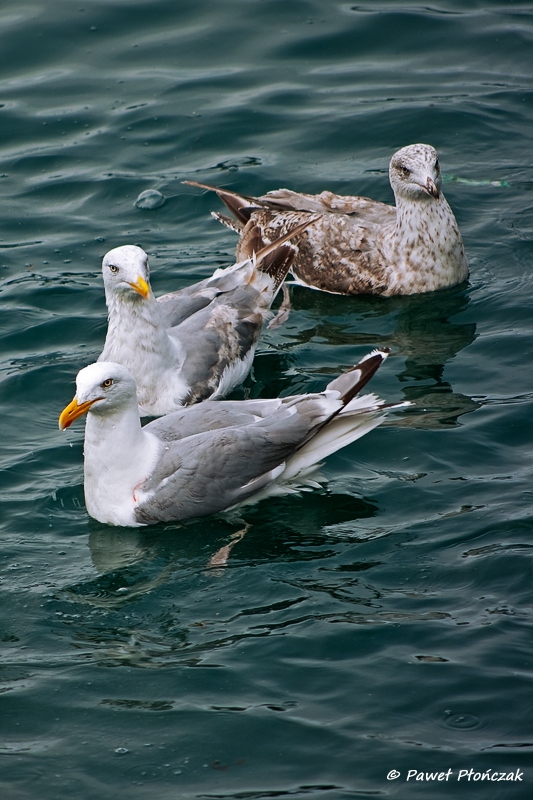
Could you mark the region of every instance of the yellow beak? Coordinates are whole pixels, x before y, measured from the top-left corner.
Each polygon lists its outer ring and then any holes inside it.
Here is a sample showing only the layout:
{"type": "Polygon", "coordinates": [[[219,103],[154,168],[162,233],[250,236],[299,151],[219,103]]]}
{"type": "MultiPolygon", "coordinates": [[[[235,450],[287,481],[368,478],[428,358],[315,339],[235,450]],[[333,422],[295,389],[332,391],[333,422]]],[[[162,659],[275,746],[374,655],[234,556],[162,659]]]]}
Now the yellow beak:
{"type": "Polygon", "coordinates": [[[73,421],[88,411],[93,404],[98,400],[104,398],[98,398],[79,404],[76,397],[65,408],[61,413],[59,417],[59,429],[64,430],[70,426],[73,421]]]}
{"type": "Polygon", "coordinates": [[[150,292],[150,287],[148,283],[139,275],[135,283],[129,283],[130,286],[136,291],[145,299],[147,299],[150,292]]]}

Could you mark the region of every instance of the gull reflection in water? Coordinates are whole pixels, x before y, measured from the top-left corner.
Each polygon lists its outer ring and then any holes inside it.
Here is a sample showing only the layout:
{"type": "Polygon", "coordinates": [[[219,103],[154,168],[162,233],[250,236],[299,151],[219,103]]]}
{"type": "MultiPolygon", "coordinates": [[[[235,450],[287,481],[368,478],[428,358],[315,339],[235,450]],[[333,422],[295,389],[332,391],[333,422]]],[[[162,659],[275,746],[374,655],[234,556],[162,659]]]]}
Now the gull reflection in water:
{"type": "MultiPolygon", "coordinates": [[[[261,380],[265,362],[277,359],[276,372],[294,376],[289,390],[303,386],[305,381],[326,374],[323,367],[303,367],[306,357],[314,364],[320,363],[320,359],[340,370],[348,367],[352,347],[389,347],[394,357],[388,363],[392,369],[399,369],[397,376],[405,399],[413,403],[415,407],[403,415],[396,415],[392,424],[399,427],[441,428],[456,424],[459,417],[478,408],[479,404],[471,398],[453,390],[445,375],[445,366],[476,339],[476,322],[458,320],[459,315],[464,316],[470,302],[468,287],[463,285],[422,295],[385,298],[365,296],[343,297],[292,286],[292,309],[288,324],[277,333],[276,354],[268,354],[262,363],[259,358],[255,368],[256,378],[261,380]],[[296,374],[294,355],[296,344],[299,349],[300,363],[296,374]],[[403,357],[403,368],[397,367],[403,357]]],[[[271,376],[266,374],[264,384],[273,385],[271,376]]],[[[278,386],[286,395],[288,387],[278,386]]]]}

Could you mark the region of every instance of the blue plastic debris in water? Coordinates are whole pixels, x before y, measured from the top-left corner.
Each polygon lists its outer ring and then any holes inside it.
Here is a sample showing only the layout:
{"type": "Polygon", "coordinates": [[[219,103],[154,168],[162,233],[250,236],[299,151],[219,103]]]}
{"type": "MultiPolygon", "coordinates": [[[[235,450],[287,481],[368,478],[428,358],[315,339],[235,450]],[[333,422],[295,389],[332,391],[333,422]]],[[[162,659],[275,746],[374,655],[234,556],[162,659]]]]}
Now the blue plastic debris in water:
{"type": "Polygon", "coordinates": [[[135,207],[145,210],[153,210],[163,205],[166,199],[159,190],[149,189],[140,193],[135,202],[135,207]]]}

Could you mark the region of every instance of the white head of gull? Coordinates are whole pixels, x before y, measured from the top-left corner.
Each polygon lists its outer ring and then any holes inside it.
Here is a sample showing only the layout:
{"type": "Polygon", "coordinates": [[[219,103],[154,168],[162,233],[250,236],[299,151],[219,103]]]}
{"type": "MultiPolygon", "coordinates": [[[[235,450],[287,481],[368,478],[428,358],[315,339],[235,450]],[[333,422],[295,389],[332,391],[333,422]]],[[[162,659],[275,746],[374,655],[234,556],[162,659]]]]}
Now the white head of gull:
{"type": "Polygon", "coordinates": [[[293,240],[299,251],[291,270],[297,283],[327,292],[345,294],[408,295],[449,287],[463,282],[468,277],[468,264],[460,232],[453,213],[442,192],[440,166],[437,151],[428,144],[413,144],[402,148],[391,157],[388,177],[395,196],[396,207],[364,197],[337,195],[327,190],[315,196],[285,189],[275,190],[259,197],[252,197],[190,181],[184,183],[215,191],[235,217],[214,213],[217,219],[240,234],[237,256],[250,226],[258,226],[266,239],[277,236],[312,215],[318,216],[316,223],[293,240]]]}
{"type": "Polygon", "coordinates": [[[226,269],[219,269],[208,279],[156,299],[151,289],[148,256],[142,248],[132,245],[116,247],[104,256],[102,266],[109,323],[105,344],[98,361],[112,361],[127,366],[136,381],[139,408],[142,415],[160,416],[205,399],[222,397],[244,380],[250,369],[262,326],[270,314],[270,308],[297,252],[288,242],[295,230],[271,244],[262,241],[257,227],[251,226],[243,241],[243,259],[226,269]]]}
{"type": "Polygon", "coordinates": [[[78,372],[76,396],[60,415],[59,428],[64,430],[78,417],[87,412],[84,454],[84,487],[88,514],[105,524],[123,526],[138,526],[162,521],[183,520],[221,512],[272,494],[292,492],[318,485],[312,476],[324,458],[364,435],[381,423],[388,408],[406,405],[387,406],[373,394],[356,397],[384,360],[388,352],[376,350],[347,372],[329,383],[324,392],[267,400],[205,402],[170,414],[141,427],[137,406],[135,380],[124,366],[109,361],[92,364],[78,372]]]}

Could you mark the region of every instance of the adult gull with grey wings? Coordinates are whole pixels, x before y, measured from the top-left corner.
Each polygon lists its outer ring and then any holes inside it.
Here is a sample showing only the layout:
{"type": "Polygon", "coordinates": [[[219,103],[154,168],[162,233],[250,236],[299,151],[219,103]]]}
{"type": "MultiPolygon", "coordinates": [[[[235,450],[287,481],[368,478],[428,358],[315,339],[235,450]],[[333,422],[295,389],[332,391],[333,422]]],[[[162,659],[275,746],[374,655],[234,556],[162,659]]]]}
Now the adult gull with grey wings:
{"type": "Polygon", "coordinates": [[[87,412],[84,453],[84,488],[88,513],[101,522],[121,526],[139,526],[163,521],[182,520],[221,512],[272,494],[289,492],[318,485],[312,475],[324,458],[369,432],[383,421],[387,406],[373,394],[356,396],[380,366],[388,353],[376,350],[351,369],[329,383],[323,392],[275,399],[260,400],[205,402],[172,413],[141,427],[137,404],[135,380],[122,364],[99,362],[82,369],[77,376],[75,397],[59,416],[59,427],[64,430],[78,417],[87,412]]]}
{"type": "Polygon", "coordinates": [[[108,313],[108,329],[105,344],[98,361],[115,361],[128,368],[136,380],[139,408],[142,415],[159,416],[205,399],[222,397],[243,381],[250,370],[261,330],[270,313],[270,308],[297,252],[288,240],[303,229],[313,220],[305,220],[271,243],[263,242],[258,226],[250,226],[243,238],[239,262],[225,269],[217,269],[211,277],[181,290],[155,298],[150,286],[148,256],[142,248],[132,245],[117,247],[104,256],[102,267],[108,313]]]}

